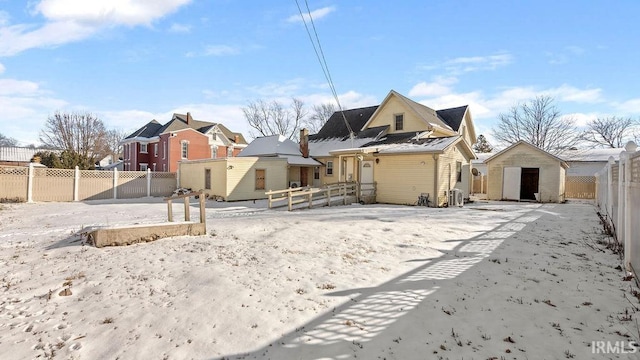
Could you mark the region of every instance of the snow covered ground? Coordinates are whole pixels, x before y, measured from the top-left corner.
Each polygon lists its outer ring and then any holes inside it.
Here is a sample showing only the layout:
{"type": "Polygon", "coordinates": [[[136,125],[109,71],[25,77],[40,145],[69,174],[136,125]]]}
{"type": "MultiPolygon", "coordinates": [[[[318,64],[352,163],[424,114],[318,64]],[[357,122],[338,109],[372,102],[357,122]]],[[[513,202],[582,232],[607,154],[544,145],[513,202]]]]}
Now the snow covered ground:
{"type": "MultiPolygon", "coordinates": [[[[0,217],[0,354],[2,359],[54,358],[67,359],[210,359],[214,358],[327,359],[584,359],[632,358],[638,354],[593,354],[595,341],[627,345],[624,351],[632,351],[629,342],[639,340],[635,309],[639,306],[633,281],[625,281],[619,258],[606,248],[595,207],[586,203],[549,204],[503,203],[478,203],[462,208],[437,209],[386,205],[357,205],[294,211],[266,210],[266,202],[207,203],[207,236],[164,239],[149,243],[99,249],[86,245],[77,233],[84,227],[164,222],[167,210],[164,201],[149,198],[125,201],[98,201],[73,203],[1,204],[0,217]]],[[[174,205],[174,217],[180,219],[180,205],[174,205]]],[[[195,202],[191,211],[194,220],[198,216],[195,202]]]]}

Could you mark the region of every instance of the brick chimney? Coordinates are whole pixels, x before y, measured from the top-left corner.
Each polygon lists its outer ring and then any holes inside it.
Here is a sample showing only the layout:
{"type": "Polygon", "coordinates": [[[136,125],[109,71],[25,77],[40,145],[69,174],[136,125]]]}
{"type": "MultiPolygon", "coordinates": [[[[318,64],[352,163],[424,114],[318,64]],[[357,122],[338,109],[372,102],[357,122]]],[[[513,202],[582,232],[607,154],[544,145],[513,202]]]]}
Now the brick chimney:
{"type": "Polygon", "coordinates": [[[234,143],[238,144],[240,140],[239,137],[240,139],[239,135],[235,135],[234,138],[234,143]]]}
{"type": "Polygon", "coordinates": [[[191,125],[192,121],[193,120],[191,115],[190,112],[187,112],[187,116],[186,121],[187,125],[191,125]]]}
{"type": "Polygon", "coordinates": [[[300,130],[300,151],[305,159],[309,157],[309,147],[308,143],[309,139],[309,131],[305,128],[304,128],[300,130]]]}

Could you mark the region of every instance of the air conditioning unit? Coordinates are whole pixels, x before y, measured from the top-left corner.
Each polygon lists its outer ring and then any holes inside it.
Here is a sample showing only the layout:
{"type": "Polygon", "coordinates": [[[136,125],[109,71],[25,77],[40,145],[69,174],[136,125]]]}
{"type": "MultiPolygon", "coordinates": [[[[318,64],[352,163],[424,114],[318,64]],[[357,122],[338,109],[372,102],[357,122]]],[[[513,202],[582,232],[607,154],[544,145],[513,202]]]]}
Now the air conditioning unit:
{"type": "Polygon", "coordinates": [[[462,207],[464,204],[464,195],[462,191],[462,190],[453,188],[449,192],[449,206],[455,206],[462,207]]]}
{"type": "Polygon", "coordinates": [[[291,181],[290,184],[290,188],[297,188],[301,186],[300,182],[298,181],[291,181]]]}

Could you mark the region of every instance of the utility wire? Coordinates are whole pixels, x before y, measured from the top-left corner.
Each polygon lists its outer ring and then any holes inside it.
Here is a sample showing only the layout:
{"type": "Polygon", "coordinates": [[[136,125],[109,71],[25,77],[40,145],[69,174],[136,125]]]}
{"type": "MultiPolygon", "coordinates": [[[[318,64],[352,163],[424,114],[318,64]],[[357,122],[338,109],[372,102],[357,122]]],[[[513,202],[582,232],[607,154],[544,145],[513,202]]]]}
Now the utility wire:
{"type": "Polygon", "coordinates": [[[330,87],[331,91],[340,111],[345,124],[349,132],[350,139],[351,139],[353,143],[354,133],[350,125],[347,120],[337,94],[326,60],[314,22],[311,13],[307,0],[305,2],[308,16],[315,35],[315,42],[314,40],[304,15],[298,1],[299,0],[295,0],[297,6],[301,17],[310,40],[314,49],[314,51],[323,71],[325,77],[330,87]]]}

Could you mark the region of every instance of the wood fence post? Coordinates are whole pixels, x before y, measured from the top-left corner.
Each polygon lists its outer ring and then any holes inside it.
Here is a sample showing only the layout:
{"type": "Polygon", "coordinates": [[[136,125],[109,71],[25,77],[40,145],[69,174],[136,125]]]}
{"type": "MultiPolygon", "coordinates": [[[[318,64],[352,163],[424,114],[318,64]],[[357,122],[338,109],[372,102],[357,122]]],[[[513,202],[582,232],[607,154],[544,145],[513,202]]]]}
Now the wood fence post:
{"type": "Polygon", "coordinates": [[[168,210],[168,220],[169,222],[173,222],[172,204],[172,200],[170,199],[167,200],[168,210]]]}
{"type": "Polygon", "coordinates": [[[79,187],[80,175],[80,171],[78,166],[75,166],[74,177],[74,190],[73,201],[79,201],[79,187]]]}
{"type": "Polygon", "coordinates": [[[184,202],[185,212],[184,210],[185,216],[185,221],[190,221],[190,215],[189,200],[189,196],[185,196],[187,197],[184,197],[184,202]]]}
{"type": "Polygon", "coordinates": [[[312,207],[312,194],[311,191],[308,195],[308,206],[310,210],[312,207]]]}
{"type": "Polygon", "coordinates": [[[613,216],[613,178],[612,167],[615,162],[614,156],[610,156],[607,165],[607,196],[607,200],[606,207],[607,217],[613,221],[612,214],[613,216]]]}
{"type": "Polygon", "coordinates": [[[206,204],[205,200],[206,200],[203,192],[201,192],[199,197],[200,203],[200,223],[204,224],[205,226],[205,234],[206,232],[206,217],[205,210],[206,204]]]}
{"type": "Polygon", "coordinates": [[[290,190],[288,193],[288,211],[292,211],[292,193],[290,190]]]}

